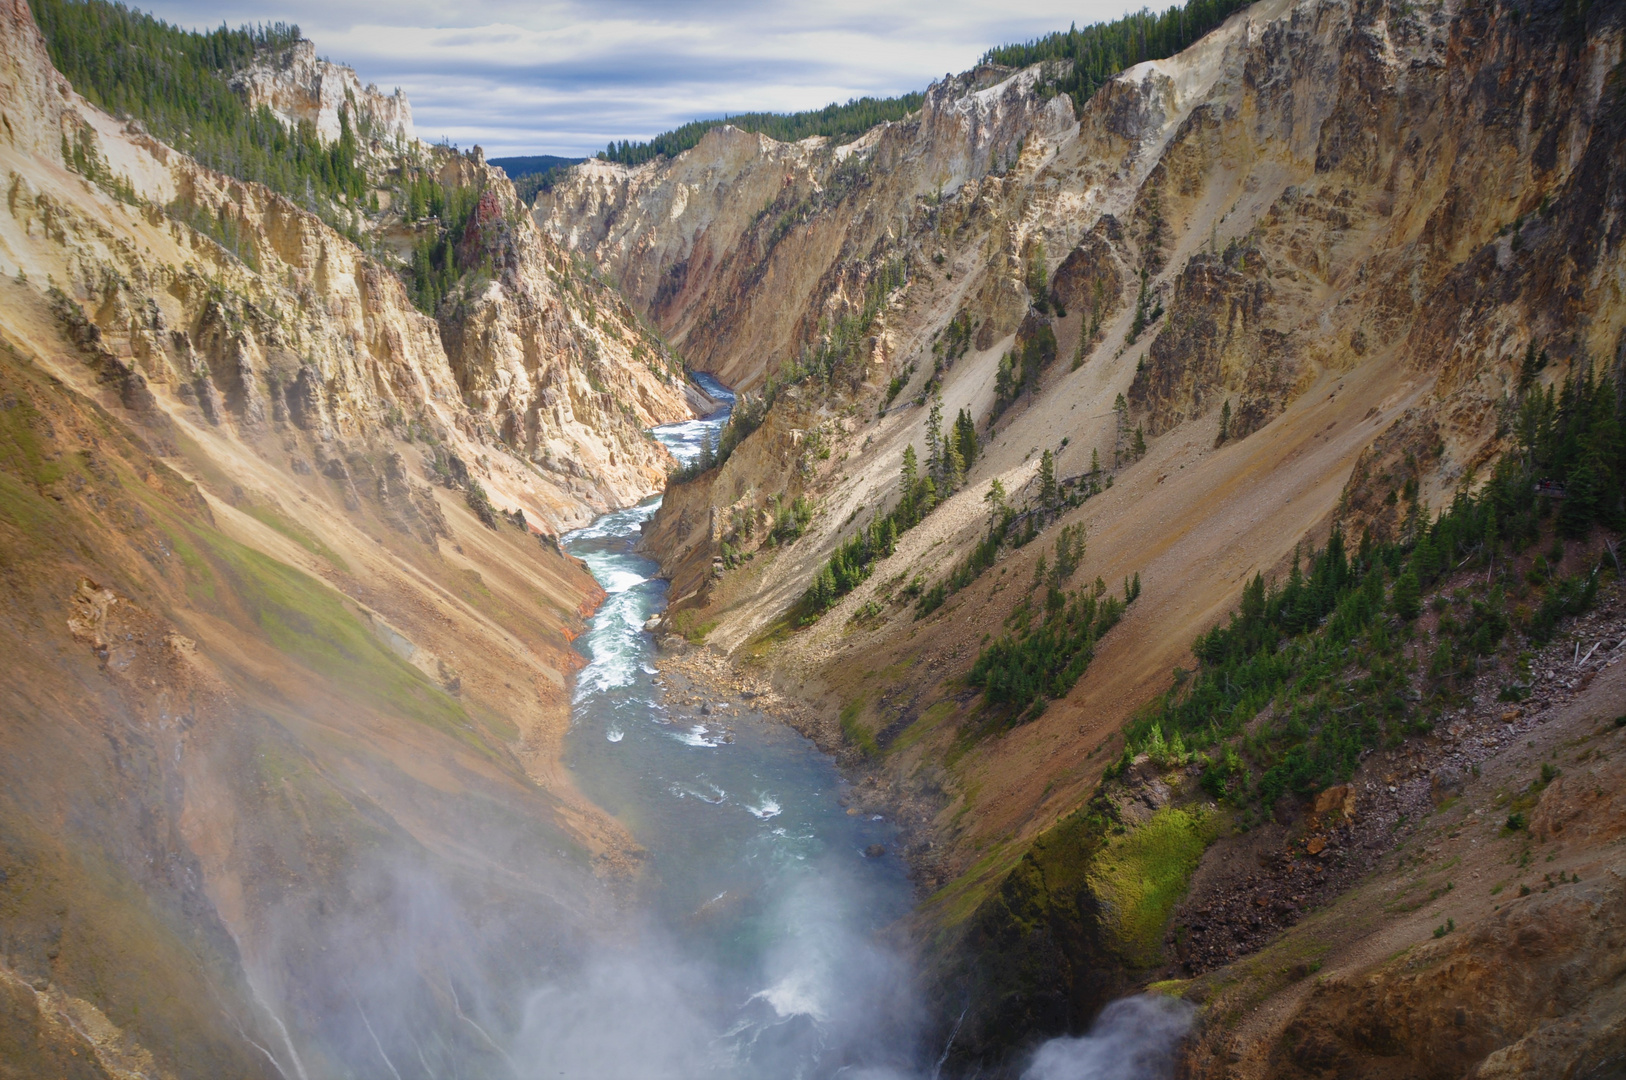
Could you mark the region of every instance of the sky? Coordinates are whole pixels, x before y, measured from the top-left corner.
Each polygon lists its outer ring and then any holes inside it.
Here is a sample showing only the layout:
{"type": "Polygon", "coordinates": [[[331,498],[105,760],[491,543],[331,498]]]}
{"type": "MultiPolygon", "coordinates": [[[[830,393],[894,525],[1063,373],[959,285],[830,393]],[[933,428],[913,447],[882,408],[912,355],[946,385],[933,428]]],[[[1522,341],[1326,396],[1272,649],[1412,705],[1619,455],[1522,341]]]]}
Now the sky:
{"type": "Polygon", "coordinates": [[[400,0],[136,0],[134,5],[180,25],[201,28],[227,23],[284,21],[297,23],[323,56],[355,68],[363,81],[407,91],[420,138],[483,146],[488,157],[542,153],[574,156],[596,153],[611,139],[641,140],[694,119],[751,111],[798,111],[865,95],[893,96],[970,67],[992,45],[1028,40],[1048,31],[1114,18],[1143,5],[1122,0],[1026,0],[1017,4],[972,0],[790,0],[776,3],[747,0],[477,0],[456,4],[400,0]]]}

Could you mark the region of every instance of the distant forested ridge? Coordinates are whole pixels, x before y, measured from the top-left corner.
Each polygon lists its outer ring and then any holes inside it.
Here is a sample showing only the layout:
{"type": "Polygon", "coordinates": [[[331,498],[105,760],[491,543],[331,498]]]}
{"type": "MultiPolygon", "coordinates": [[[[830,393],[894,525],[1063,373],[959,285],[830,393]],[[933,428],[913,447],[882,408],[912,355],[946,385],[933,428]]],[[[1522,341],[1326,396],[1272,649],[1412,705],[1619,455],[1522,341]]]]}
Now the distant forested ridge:
{"type": "MultiPolygon", "coordinates": [[[[979,62],[1021,68],[1044,62],[1071,61],[1071,69],[1041,82],[1041,91],[1049,95],[1067,93],[1079,108],[1105,82],[1123,70],[1145,60],[1167,58],[1185,49],[1252,0],[1190,0],[1156,15],[1149,8],[1113,21],[1056,32],[1029,42],[990,49],[979,62]]],[[[673,157],[695,146],[710,129],[726,124],[788,142],[820,134],[839,142],[850,141],[879,123],[899,120],[918,109],[925,99],[921,92],[890,98],[866,97],[829,105],[819,110],[795,113],[749,113],[692,122],[643,142],[612,141],[598,157],[631,166],[641,164],[658,156],[673,157]]]]}
{"type": "Polygon", "coordinates": [[[555,182],[572,166],[585,159],[545,155],[533,155],[487,159],[489,164],[503,169],[513,183],[522,202],[529,204],[539,191],[550,190],[555,182]]]}
{"type": "Polygon", "coordinates": [[[341,202],[352,206],[367,193],[359,139],[366,134],[355,130],[347,113],[341,113],[341,138],[324,147],[311,125],[287,126],[266,107],[251,110],[227,82],[234,73],[252,64],[258,53],[281,51],[301,39],[298,26],[284,23],[218,29],[205,33],[186,30],[124,5],[106,0],[33,0],[33,10],[53,63],[81,95],[110,113],[139,118],[153,135],[209,167],[245,180],[260,182],[316,210],[341,202]]]}
{"type": "Polygon", "coordinates": [[[715,119],[694,121],[645,142],[611,142],[600,158],[628,165],[639,165],[658,156],[673,157],[696,145],[707,132],[716,127],[730,125],[750,132],[761,133],[782,142],[793,142],[813,136],[824,136],[839,142],[850,141],[880,123],[899,120],[921,107],[925,95],[917,92],[893,98],[862,97],[843,104],[832,103],[819,110],[795,113],[746,113],[715,119]]]}
{"type": "Polygon", "coordinates": [[[503,169],[512,181],[521,178],[546,172],[561,165],[567,166],[581,162],[581,158],[546,155],[530,155],[487,159],[489,164],[503,169]]]}
{"type": "Polygon", "coordinates": [[[1080,108],[1103,84],[1122,71],[1144,61],[1172,56],[1194,43],[1252,0],[1190,0],[1183,6],[1174,6],[1157,15],[1148,8],[1113,21],[1052,33],[1026,43],[997,47],[984,54],[982,62],[1021,68],[1044,62],[1071,61],[1071,70],[1041,84],[1048,93],[1067,93],[1080,108]]]}

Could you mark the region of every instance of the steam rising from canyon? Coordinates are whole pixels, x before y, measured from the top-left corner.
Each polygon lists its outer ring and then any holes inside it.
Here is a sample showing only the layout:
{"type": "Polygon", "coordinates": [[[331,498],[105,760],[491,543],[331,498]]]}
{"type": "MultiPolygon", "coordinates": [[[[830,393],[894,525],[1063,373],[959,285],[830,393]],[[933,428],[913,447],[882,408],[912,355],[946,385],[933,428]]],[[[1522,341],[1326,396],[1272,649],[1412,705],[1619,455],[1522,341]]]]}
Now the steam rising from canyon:
{"type": "Polygon", "coordinates": [[[1085,1037],[1052,1039],[1039,1048],[1022,1080],[1160,1080],[1173,1075],[1180,1043],[1189,1030],[1194,1012],[1193,1006],[1174,999],[1150,994],[1122,999],[1107,1005],[1085,1037]]]}

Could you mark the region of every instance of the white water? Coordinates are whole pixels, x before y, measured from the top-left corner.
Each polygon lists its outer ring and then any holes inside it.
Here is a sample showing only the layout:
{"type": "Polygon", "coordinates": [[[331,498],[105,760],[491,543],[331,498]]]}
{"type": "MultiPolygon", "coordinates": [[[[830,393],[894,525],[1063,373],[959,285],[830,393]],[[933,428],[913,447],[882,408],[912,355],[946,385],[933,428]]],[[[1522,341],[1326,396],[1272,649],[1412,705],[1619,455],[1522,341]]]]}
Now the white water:
{"type": "MultiPolygon", "coordinates": [[[[575,1016],[566,1032],[536,1008],[530,1009],[532,1037],[543,1028],[570,1049],[562,1059],[580,1065],[579,1075],[766,1077],[830,1077],[860,1066],[906,1072],[915,1061],[916,1010],[907,965],[884,943],[883,934],[907,913],[912,896],[901,861],[891,853],[896,828],[883,818],[846,813],[844,783],[831,761],[796,733],[735,701],[713,700],[711,715],[669,699],[656,678],[654,643],[642,625],[664,606],[666,586],[654,563],[633,550],[641,527],[659,505],[654,499],[563,538],[564,547],[586,563],[609,594],[579,646],[589,661],[579,676],[565,761],[586,793],[625,823],[648,854],[638,899],[647,923],[637,962],[609,959],[570,995],[574,1003],[603,996],[604,1017],[575,1016]],[[645,1032],[630,1011],[670,1012],[670,1019],[645,1032]],[[889,850],[877,859],[863,853],[876,843],[889,850]]],[[[680,460],[691,460],[727,414],[656,429],[655,433],[680,460]]],[[[709,393],[729,401],[726,389],[701,377],[709,393]]],[[[559,1002],[552,990],[543,992],[550,1009],[559,1002]]]]}

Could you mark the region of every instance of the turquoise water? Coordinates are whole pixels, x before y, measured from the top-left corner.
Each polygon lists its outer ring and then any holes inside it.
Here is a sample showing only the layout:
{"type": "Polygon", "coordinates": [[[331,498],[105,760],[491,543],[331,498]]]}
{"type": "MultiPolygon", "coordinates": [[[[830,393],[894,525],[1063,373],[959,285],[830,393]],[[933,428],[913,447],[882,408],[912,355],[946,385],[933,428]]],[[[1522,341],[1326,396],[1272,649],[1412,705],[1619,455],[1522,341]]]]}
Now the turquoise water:
{"type": "MultiPolygon", "coordinates": [[[[895,826],[879,815],[847,813],[846,784],[830,759],[803,737],[736,697],[714,697],[657,675],[655,645],[643,624],[666,605],[666,588],[655,563],[634,551],[640,527],[658,507],[658,498],[603,518],[563,539],[566,550],[583,559],[609,594],[578,646],[588,662],[578,678],[565,762],[586,794],[625,824],[648,854],[634,897],[646,924],[649,985],[635,974],[624,996],[629,1008],[669,1009],[679,999],[683,1032],[656,1030],[657,1056],[644,1075],[774,1077],[889,1075],[909,1069],[915,1057],[916,1014],[906,962],[888,945],[888,932],[908,911],[912,895],[902,862],[894,853],[895,826]]],[[[671,425],[653,432],[681,460],[691,460],[726,417],[726,410],[704,420],[671,425]]],[[[700,376],[714,396],[731,401],[726,389],[700,376]]]]}

